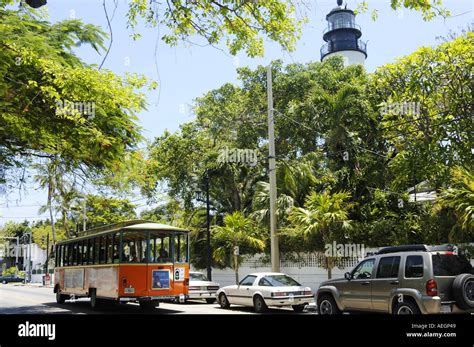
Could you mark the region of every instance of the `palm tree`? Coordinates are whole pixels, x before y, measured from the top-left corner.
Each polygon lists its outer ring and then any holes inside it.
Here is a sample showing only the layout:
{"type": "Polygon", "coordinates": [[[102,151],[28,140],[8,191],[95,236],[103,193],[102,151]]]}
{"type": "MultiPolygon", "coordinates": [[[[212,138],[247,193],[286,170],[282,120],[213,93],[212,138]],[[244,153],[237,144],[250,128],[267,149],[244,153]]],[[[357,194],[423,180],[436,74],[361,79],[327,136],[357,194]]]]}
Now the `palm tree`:
{"type": "Polygon", "coordinates": [[[34,178],[42,189],[47,189],[47,204],[41,207],[39,213],[43,213],[49,210],[52,231],[53,245],[57,244],[56,243],[56,236],[54,218],[54,211],[53,202],[55,195],[57,185],[58,173],[58,163],[56,159],[52,159],[48,162],[43,164],[38,163],[33,165],[33,167],[37,172],[34,178]]]}
{"type": "MultiPolygon", "coordinates": [[[[332,194],[325,190],[321,195],[316,192],[312,192],[306,197],[305,208],[299,207],[295,207],[289,215],[289,219],[292,224],[292,230],[307,239],[310,235],[317,234],[321,236],[324,244],[330,244],[333,240],[333,231],[336,229],[348,229],[350,226],[350,221],[348,216],[348,212],[351,206],[347,201],[350,197],[350,194],[346,192],[339,192],[332,194]]],[[[329,279],[332,277],[333,257],[325,256],[329,279]]]]}
{"type": "Polygon", "coordinates": [[[236,285],[239,281],[238,268],[241,261],[241,255],[235,252],[236,247],[250,249],[256,253],[264,250],[265,246],[264,238],[259,229],[255,226],[253,221],[249,218],[245,217],[241,212],[237,211],[224,217],[224,226],[214,226],[212,232],[212,238],[217,247],[214,248],[213,255],[216,261],[221,263],[225,263],[228,255],[233,251],[234,257],[233,266],[235,273],[236,285]]]}
{"type": "Polygon", "coordinates": [[[442,191],[440,196],[438,199],[438,204],[442,207],[452,208],[456,214],[462,231],[471,232],[474,230],[474,176],[473,172],[461,167],[456,167],[453,172],[452,186],[442,191]]]}
{"type": "Polygon", "coordinates": [[[63,229],[67,238],[71,237],[69,229],[69,220],[68,216],[71,210],[71,206],[78,197],[78,194],[73,183],[69,182],[66,177],[66,166],[57,158],[52,158],[47,162],[34,164],[33,167],[36,171],[34,178],[41,188],[46,189],[48,193],[47,198],[47,203],[39,209],[39,213],[44,213],[49,210],[52,228],[53,244],[56,244],[56,227],[54,219],[55,213],[59,211],[61,213],[63,229]]]}
{"type": "MultiPolygon", "coordinates": [[[[348,166],[353,170],[347,171],[351,176],[360,170],[360,166],[356,156],[358,149],[356,145],[357,133],[355,129],[364,129],[368,126],[366,116],[363,117],[363,108],[360,88],[352,85],[344,85],[335,92],[329,91],[322,89],[316,89],[313,101],[317,113],[323,117],[323,121],[325,128],[325,141],[324,145],[327,156],[330,160],[330,168],[334,171],[342,170],[348,166]]],[[[350,178],[347,174],[340,187],[348,187],[350,178]]]]}
{"type": "MultiPolygon", "coordinates": [[[[268,182],[260,181],[257,183],[253,201],[253,208],[254,212],[250,216],[262,225],[269,225],[269,215],[270,185],[268,182]]],[[[280,193],[277,198],[276,205],[276,213],[278,226],[281,227],[283,224],[287,215],[288,215],[295,203],[294,198],[284,193],[280,193]]]]}
{"type": "MultiPolygon", "coordinates": [[[[278,194],[276,204],[276,214],[279,227],[284,227],[288,215],[294,206],[303,206],[306,197],[311,191],[325,182],[330,180],[328,173],[321,170],[318,166],[321,159],[320,154],[316,152],[312,152],[297,160],[282,161],[278,163],[277,174],[278,188],[278,194]]],[[[268,225],[269,221],[269,183],[265,181],[259,181],[256,185],[255,193],[253,198],[252,211],[251,217],[263,225],[268,225]]]]}
{"type": "Polygon", "coordinates": [[[58,184],[57,191],[56,200],[58,204],[58,208],[61,214],[63,227],[67,238],[71,237],[70,233],[69,224],[69,216],[71,213],[72,205],[78,202],[76,201],[80,196],[76,189],[71,185],[61,181],[61,184],[58,184]]]}

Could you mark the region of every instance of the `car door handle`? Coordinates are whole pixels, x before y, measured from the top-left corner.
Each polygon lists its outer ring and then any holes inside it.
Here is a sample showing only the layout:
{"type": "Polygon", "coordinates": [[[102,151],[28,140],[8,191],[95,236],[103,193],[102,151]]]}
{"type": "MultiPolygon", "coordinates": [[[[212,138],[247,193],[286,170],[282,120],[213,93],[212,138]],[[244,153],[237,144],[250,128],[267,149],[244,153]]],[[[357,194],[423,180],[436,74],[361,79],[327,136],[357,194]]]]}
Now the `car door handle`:
{"type": "Polygon", "coordinates": [[[246,288],[247,292],[249,289],[250,288],[246,288]]]}
{"type": "Polygon", "coordinates": [[[364,282],[362,282],[361,285],[368,285],[371,283],[368,281],[364,282]]]}
{"type": "Polygon", "coordinates": [[[397,280],[393,280],[395,281],[391,281],[390,284],[395,284],[393,285],[398,284],[399,284],[399,281],[397,280]]]}

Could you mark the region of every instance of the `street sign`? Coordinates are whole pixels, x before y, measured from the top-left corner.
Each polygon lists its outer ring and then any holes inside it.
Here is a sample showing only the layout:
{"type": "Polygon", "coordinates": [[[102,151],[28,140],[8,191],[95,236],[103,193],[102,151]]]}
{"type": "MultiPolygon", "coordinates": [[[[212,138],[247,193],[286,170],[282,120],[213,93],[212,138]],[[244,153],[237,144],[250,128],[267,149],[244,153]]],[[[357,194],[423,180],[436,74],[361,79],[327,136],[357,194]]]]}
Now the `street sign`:
{"type": "Polygon", "coordinates": [[[233,250],[233,254],[237,256],[239,255],[239,246],[235,246],[233,250]]]}

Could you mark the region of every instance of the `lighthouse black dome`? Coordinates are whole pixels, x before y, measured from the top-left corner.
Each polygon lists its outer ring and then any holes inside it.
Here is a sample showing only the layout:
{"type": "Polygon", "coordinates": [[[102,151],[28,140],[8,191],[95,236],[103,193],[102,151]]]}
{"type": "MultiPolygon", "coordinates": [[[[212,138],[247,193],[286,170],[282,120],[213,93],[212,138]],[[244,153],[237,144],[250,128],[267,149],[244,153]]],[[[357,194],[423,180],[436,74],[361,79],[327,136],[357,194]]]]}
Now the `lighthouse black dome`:
{"type": "Polygon", "coordinates": [[[328,25],[324,31],[323,38],[327,43],[321,47],[321,60],[329,54],[342,51],[357,51],[363,53],[367,58],[366,43],[358,39],[362,36],[361,28],[355,23],[355,15],[353,11],[341,6],[343,2],[338,0],[337,3],[339,6],[334,8],[327,14],[326,18],[328,25]]]}

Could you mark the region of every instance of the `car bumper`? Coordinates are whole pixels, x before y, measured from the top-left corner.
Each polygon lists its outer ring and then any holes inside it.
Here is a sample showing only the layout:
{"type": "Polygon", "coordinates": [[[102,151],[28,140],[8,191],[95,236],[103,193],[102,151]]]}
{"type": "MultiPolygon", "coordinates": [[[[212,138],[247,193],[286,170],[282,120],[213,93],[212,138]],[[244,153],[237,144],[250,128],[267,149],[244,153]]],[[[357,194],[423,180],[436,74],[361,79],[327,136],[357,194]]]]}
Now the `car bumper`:
{"type": "Polygon", "coordinates": [[[457,313],[461,313],[474,312],[474,310],[470,310],[466,311],[459,308],[454,301],[445,301],[443,302],[439,296],[429,297],[431,296],[422,296],[421,301],[420,309],[423,314],[434,314],[457,313]]]}
{"type": "Polygon", "coordinates": [[[189,291],[188,296],[189,299],[199,299],[216,298],[216,291],[189,291]]]}
{"type": "Polygon", "coordinates": [[[422,296],[421,299],[420,311],[424,314],[433,314],[440,313],[441,311],[442,305],[441,298],[438,296],[422,296]]]}
{"type": "Polygon", "coordinates": [[[266,298],[265,300],[268,306],[288,306],[297,305],[308,304],[312,302],[314,302],[314,296],[310,295],[312,296],[305,296],[283,297],[274,297],[266,298]]]}
{"type": "Polygon", "coordinates": [[[458,313],[467,313],[471,312],[474,313],[474,310],[464,310],[458,307],[454,301],[444,301],[446,302],[441,301],[441,298],[436,296],[437,297],[422,297],[422,313],[427,314],[435,314],[458,313]]]}
{"type": "Polygon", "coordinates": [[[179,301],[183,301],[187,299],[189,295],[180,294],[182,295],[174,296],[169,295],[165,296],[146,296],[124,297],[120,297],[119,296],[118,301],[123,302],[131,302],[148,301],[152,301],[167,302],[179,300],[179,301]]]}

